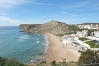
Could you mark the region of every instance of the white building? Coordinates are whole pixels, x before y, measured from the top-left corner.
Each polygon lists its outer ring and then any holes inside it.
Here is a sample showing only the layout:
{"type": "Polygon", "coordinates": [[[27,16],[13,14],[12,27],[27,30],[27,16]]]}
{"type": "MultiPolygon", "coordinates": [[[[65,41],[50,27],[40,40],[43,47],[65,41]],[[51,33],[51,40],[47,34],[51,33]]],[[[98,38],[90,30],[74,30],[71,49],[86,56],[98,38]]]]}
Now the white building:
{"type": "Polygon", "coordinates": [[[78,28],[83,29],[98,29],[99,28],[99,24],[94,25],[92,24],[88,25],[78,25],[78,28]]]}
{"type": "Polygon", "coordinates": [[[91,29],[91,25],[78,25],[78,28],[83,29],[91,29]]]}
{"type": "Polygon", "coordinates": [[[84,28],[87,29],[91,29],[91,26],[89,25],[85,25],[84,28]]]}
{"type": "Polygon", "coordinates": [[[71,43],[74,41],[75,41],[74,36],[70,35],[64,35],[63,38],[62,42],[64,42],[62,43],[66,45],[71,43]]]}
{"type": "Polygon", "coordinates": [[[95,31],[94,34],[95,37],[99,38],[99,31],[95,31]]]}
{"type": "Polygon", "coordinates": [[[78,31],[77,30],[76,36],[79,37],[87,37],[88,35],[88,30],[83,30],[82,32],[78,31]]]}

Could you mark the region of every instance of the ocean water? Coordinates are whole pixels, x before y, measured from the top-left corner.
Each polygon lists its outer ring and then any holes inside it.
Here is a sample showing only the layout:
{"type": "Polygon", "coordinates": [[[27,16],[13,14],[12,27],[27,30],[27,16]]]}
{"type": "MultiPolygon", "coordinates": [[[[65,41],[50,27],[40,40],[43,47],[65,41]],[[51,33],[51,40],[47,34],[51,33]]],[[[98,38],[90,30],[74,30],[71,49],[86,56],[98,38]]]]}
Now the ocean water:
{"type": "Polygon", "coordinates": [[[47,41],[45,40],[47,40],[44,35],[38,34],[27,33],[19,32],[19,31],[23,29],[16,27],[18,26],[0,26],[0,56],[7,58],[11,58],[9,59],[13,58],[18,60],[19,61],[23,63],[26,63],[32,60],[36,60],[37,58],[44,57],[45,53],[45,48],[46,50],[47,41]]]}

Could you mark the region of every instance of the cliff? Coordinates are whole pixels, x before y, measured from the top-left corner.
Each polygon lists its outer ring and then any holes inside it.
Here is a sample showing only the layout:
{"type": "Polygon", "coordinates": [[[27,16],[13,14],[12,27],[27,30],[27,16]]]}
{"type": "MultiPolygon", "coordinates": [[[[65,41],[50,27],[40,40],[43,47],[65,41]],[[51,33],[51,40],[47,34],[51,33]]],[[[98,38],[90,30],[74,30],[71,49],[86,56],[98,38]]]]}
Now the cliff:
{"type": "Polygon", "coordinates": [[[24,30],[19,31],[22,32],[32,32],[31,30],[35,30],[33,32],[34,32],[38,31],[38,30],[41,25],[42,24],[23,24],[19,25],[19,28],[24,28],[24,30]]]}
{"type": "Polygon", "coordinates": [[[56,21],[52,21],[48,22],[44,24],[22,24],[18,27],[23,28],[24,28],[23,32],[27,32],[38,33],[46,33],[44,32],[51,33],[56,35],[60,35],[65,34],[68,32],[68,25],[64,23],[56,21]]]}

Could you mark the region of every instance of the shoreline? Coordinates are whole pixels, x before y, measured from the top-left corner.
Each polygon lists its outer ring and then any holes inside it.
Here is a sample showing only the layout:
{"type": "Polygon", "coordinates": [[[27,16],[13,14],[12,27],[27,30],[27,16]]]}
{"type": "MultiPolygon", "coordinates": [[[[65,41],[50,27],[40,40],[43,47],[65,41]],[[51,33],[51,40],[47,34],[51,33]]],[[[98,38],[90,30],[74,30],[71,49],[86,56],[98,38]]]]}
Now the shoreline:
{"type": "Polygon", "coordinates": [[[46,43],[45,54],[47,54],[47,51],[49,47],[49,42],[48,37],[45,33],[43,36],[45,37],[46,43]]]}
{"type": "Polygon", "coordinates": [[[79,50],[73,49],[70,48],[74,48],[74,47],[70,45],[68,46],[64,45],[62,42],[61,40],[60,42],[60,37],[59,36],[55,36],[55,35],[48,33],[43,34],[45,35],[48,41],[48,43],[46,47],[48,48],[46,48],[46,52],[47,56],[46,54],[44,58],[47,63],[49,63],[55,60],[57,62],[62,62],[63,60],[61,59],[66,59],[66,62],[73,62],[71,61],[77,62],[79,58],[80,54],[78,51],[79,50]]]}

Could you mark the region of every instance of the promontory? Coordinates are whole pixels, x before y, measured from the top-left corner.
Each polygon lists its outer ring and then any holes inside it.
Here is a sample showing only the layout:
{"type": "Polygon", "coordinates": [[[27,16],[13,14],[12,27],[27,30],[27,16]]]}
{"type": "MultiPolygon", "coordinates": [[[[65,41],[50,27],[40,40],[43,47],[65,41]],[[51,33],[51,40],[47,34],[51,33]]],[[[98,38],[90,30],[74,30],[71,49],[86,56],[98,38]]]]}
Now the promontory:
{"type": "Polygon", "coordinates": [[[52,21],[42,24],[23,24],[19,25],[20,28],[24,28],[25,29],[20,32],[25,32],[38,33],[50,33],[56,35],[62,35],[68,33],[69,29],[68,30],[68,25],[64,23],[57,21],[52,20],[52,21]]]}

